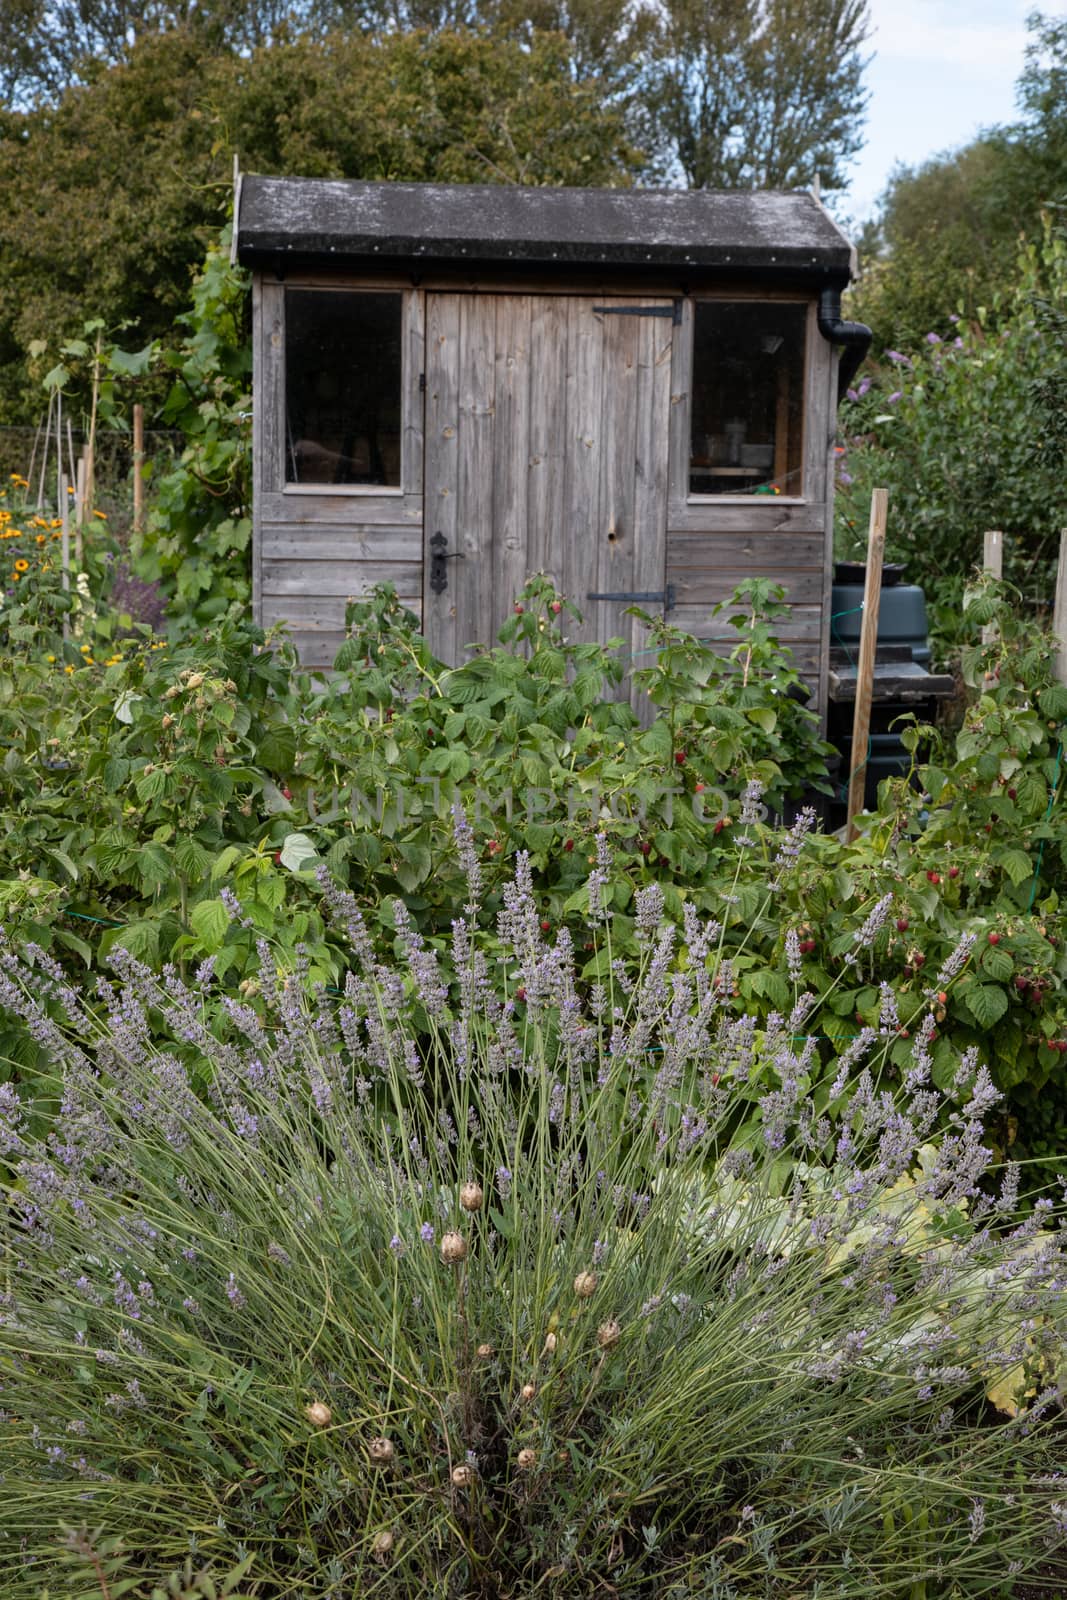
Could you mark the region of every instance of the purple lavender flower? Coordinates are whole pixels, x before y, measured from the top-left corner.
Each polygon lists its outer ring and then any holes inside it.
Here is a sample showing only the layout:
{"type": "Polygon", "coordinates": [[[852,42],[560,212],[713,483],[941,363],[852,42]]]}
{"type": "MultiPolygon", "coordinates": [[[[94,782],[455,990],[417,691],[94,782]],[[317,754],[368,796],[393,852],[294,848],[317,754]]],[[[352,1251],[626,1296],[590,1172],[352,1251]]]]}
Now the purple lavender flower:
{"type": "Polygon", "coordinates": [[[231,1272],[228,1276],[225,1293],[230,1304],[235,1310],[244,1309],[247,1303],[246,1299],[236,1281],[235,1275],[231,1272]]]}
{"type": "Polygon", "coordinates": [[[433,1244],[435,1237],[435,1230],[432,1224],[425,1222],[420,1227],[420,1237],[422,1241],[428,1244],[433,1244]]]}

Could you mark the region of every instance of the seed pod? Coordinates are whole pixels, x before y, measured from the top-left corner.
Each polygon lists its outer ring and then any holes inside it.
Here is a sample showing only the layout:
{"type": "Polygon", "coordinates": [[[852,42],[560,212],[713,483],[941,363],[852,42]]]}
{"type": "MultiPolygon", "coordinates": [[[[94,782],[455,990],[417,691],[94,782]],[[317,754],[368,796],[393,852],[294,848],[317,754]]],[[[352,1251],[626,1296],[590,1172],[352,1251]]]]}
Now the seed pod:
{"type": "Polygon", "coordinates": [[[372,1554],[376,1560],[383,1561],[387,1559],[394,1547],[394,1535],[389,1529],[382,1529],[376,1534],[372,1544],[372,1554]]]}
{"type": "Polygon", "coordinates": [[[381,1436],[371,1440],[368,1449],[370,1460],[377,1465],[386,1466],[391,1465],[395,1457],[395,1447],[389,1438],[381,1436]]]}
{"type": "Polygon", "coordinates": [[[495,1354],[494,1347],[488,1343],[478,1345],[476,1354],[480,1360],[485,1361],[491,1360],[495,1354]]]}
{"type": "Polygon", "coordinates": [[[527,1447],[519,1451],[516,1460],[516,1464],[519,1470],[524,1471],[532,1470],[536,1464],[537,1457],[534,1449],[527,1447]]]}
{"type": "Polygon", "coordinates": [[[599,1346],[605,1350],[612,1348],[617,1344],[621,1335],[621,1328],[619,1323],[612,1319],[601,1324],[597,1331],[597,1341],[599,1346]]]}
{"type": "Polygon", "coordinates": [[[525,1403],[530,1402],[535,1396],[537,1392],[535,1383],[529,1382],[522,1386],[520,1393],[520,1399],[525,1403]]]}
{"type": "Polygon", "coordinates": [[[310,1422],[318,1427],[326,1427],[332,1422],[332,1412],[326,1404],[320,1401],[314,1401],[305,1408],[305,1414],[310,1422]]]}
{"type": "Polygon", "coordinates": [[[471,1181],[462,1185],[459,1196],[461,1206],[465,1211],[473,1213],[478,1211],[482,1208],[484,1196],[481,1186],[477,1182],[471,1181]]]}
{"type": "Polygon", "coordinates": [[[469,1487],[473,1483],[475,1474],[472,1466],[468,1464],[457,1465],[451,1472],[451,1481],[454,1487],[459,1488],[469,1487]]]}
{"type": "Polygon", "coordinates": [[[596,1273],[591,1271],[582,1271],[576,1277],[573,1283],[574,1293],[580,1298],[590,1298],[596,1291],[598,1284],[598,1279],[596,1273]]]}
{"type": "Polygon", "coordinates": [[[544,1345],[544,1353],[552,1354],[556,1351],[557,1345],[557,1335],[551,1331],[546,1334],[544,1345]]]}
{"type": "Polygon", "coordinates": [[[463,1236],[457,1232],[448,1232],[442,1236],[440,1247],[441,1258],[448,1265],[461,1263],[467,1255],[467,1244],[463,1236]]]}

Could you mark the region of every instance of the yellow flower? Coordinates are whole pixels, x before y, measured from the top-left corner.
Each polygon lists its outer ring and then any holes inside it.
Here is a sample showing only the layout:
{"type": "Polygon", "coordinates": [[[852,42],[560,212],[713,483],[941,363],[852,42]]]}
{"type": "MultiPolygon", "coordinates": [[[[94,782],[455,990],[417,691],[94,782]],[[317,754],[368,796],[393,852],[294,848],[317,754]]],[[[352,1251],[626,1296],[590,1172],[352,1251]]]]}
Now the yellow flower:
{"type": "Polygon", "coordinates": [[[19,572],[16,571],[12,573],[12,581],[16,582],[20,581],[21,575],[19,572]]]}
{"type": "Polygon", "coordinates": [[[92,513],[93,516],[101,520],[108,520],[107,515],[95,508],[92,513]]]}
{"type": "Polygon", "coordinates": [[[106,665],[110,666],[117,664],[121,664],[123,658],[119,655],[114,655],[106,660],[106,665]]]}
{"type": "Polygon", "coordinates": [[[66,674],[72,674],[75,670],[72,665],[67,665],[64,669],[66,674]]]}
{"type": "Polygon", "coordinates": [[[82,654],[89,654],[91,647],[87,644],[84,644],[79,647],[82,654]]]}
{"type": "Polygon", "coordinates": [[[49,527],[61,529],[62,527],[62,518],[53,518],[50,522],[49,527]]]}
{"type": "Polygon", "coordinates": [[[46,542],[45,537],[42,533],[35,536],[35,544],[42,545],[46,542]]]}
{"type": "Polygon", "coordinates": [[[90,654],[85,657],[85,664],[95,664],[94,658],[90,654]]]}
{"type": "Polygon", "coordinates": [[[28,570],[30,564],[24,559],[20,559],[15,562],[16,573],[22,573],[28,570]]]}
{"type": "Polygon", "coordinates": [[[50,654],[46,656],[46,660],[50,663],[55,663],[57,659],[54,654],[50,654]]]}

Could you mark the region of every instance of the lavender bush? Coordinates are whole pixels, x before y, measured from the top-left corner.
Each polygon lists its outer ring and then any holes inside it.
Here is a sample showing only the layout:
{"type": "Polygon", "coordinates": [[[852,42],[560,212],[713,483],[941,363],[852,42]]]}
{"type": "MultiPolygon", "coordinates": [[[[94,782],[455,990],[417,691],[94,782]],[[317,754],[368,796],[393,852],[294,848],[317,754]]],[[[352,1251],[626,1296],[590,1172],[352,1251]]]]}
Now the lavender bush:
{"type": "MultiPolygon", "coordinates": [[[[655,885],[639,894],[637,965],[614,960],[603,842],[588,885],[590,936],[606,954],[604,982],[583,988],[567,930],[546,939],[522,855],[493,939],[475,932],[479,869],[457,820],[470,871],[469,905],[453,927],[453,984],[397,905],[398,961],[377,959],[354,900],[323,879],[325,897],[354,954],[343,997],[306,1000],[301,972],[283,975],[260,944],[263,1015],[224,995],[220,1028],[209,962],[188,985],[117,952],[115,983],[83,998],[43,951],[0,947],[0,1004],[27,1021],[62,1079],[55,1106],[0,1087],[0,1158],[7,1166],[0,1338],[1,1514],[8,1600],[69,1591],[69,1559],[86,1552],[84,1593],[149,1592],[150,1576],[187,1561],[241,1573],[242,1590],[263,1597],[669,1597],[1010,1595],[1015,1577],[1056,1561],[1067,1537],[1067,1485],[1057,1471],[1065,1264],[1059,1214],[1046,1198],[1019,1213],[1017,1169],[990,1178],[981,1121],[997,1093],[971,1055],[944,1096],[930,1084],[931,1015],[915,1030],[911,1065],[895,1093],[875,1085],[879,1058],[898,1031],[890,1011],[822,1075],[813,1038],[815,1000],[797,985],[792,1013],[759,1026],[726,1010],[733,984],[716,925],[668,921],[655,885]],[[59,1528],[100,1528],[113,1559],[103,1588],[92,1538],[59,1528]]],[[[856,931],[857,955],[878,930],[880,905],[856,931]]]]}

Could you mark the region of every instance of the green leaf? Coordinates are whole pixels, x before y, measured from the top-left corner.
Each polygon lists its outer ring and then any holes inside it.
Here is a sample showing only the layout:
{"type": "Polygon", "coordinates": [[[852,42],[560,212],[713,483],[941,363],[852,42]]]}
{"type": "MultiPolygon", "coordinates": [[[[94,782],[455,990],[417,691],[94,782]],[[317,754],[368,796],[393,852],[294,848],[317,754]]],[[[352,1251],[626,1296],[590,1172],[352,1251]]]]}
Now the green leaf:
{"type": "Polygon", "coordinates": [[[71,882],[77,882],[79,875],[78,868],[68,854],[59,847],[45,847],[45,853],[50,859],[58,864],[62,870],[69,878],[71,882]]]}
{"type": "Polygon", "coordinates": [[[208,876],[213,860],[211,853],[196,839],[185,834],[178,841],[174,848],[173,859],[177,871],[190,882],[199,883],[208,876]]]}
{"type": "Polygon", "coordinates": [[[54,931],[55,938],[67,948],[79,955],[88,969],[93,965],[93,954],[91,946],[86,941],[64,928],[56,927],[54,931]]]}
{"type": "Polygon", "coordinates": [[[258,745],[257,754],[258,762],[270,772],[284,777],[292,772],[296,753],[296,740],[294,730],[287,726],[280,726],[267,732],[258,745]]]}
{"type": "Polygon", "coordinates": [[[1012,977],[1014,970],[1014,961],[1010,953],[1001,946],[987,945],[981,953],[980,962],[983,973],[998,983],[1005,983],[1012,977]]]}
{"type": "Polygon", "coordinates": [[[396,868],[397,879],[405,890],[413,890],[429,876],[433,865],[431,851],[426,847],[406,842],[402,845],[402,854],[396,868]]]}
{"type": "Polygon", "coordinates": [[[1010,848],[998,854],[996,858],[998,864],[1010,879],[1013,885],[1017,886],[1027,880],[1033,873],[1034,865],[1026,851],[1018,848],[1010,848]]]}
{"type": "Polygon", "coordinates": [[[777,724],[777,715],[772,708],[764,706],[757,706],[747,709],[746,715],[750,721],[760,728],[765,734],[769,735],[774,732],[777,724]]]}
{"type": "Polygon", "coordinates": [[[965,1003],[972,1015],[978,1027],[984,1030],[993,1026],[1008,1010],[1008,998],[1003,989],[995,984],[975,984],[962,991],[965,1003]]]}
{"type": "Polygon", "coordinates": [[[220,899],[216,898],[199,902],[190,912],[190,923],[193,929],[210,954],[221,948],[230,925],[230,915],[220,899]]]}

